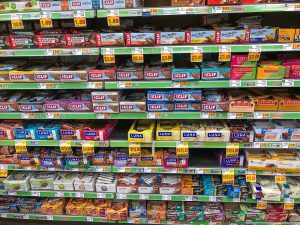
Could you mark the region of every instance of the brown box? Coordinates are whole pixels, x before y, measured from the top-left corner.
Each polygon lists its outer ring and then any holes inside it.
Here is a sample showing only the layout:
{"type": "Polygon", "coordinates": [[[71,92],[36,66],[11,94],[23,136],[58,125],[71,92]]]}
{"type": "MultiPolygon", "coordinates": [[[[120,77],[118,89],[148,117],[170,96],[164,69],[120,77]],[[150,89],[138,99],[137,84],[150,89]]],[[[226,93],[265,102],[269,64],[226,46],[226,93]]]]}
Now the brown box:
{"type": "Polygon", "coordinates": [[[229,112],[254,112],[255,103],[254,102],[253,98],[247,93],[240,91],[232,91],[230,92],[229,93],[229,112]]]}

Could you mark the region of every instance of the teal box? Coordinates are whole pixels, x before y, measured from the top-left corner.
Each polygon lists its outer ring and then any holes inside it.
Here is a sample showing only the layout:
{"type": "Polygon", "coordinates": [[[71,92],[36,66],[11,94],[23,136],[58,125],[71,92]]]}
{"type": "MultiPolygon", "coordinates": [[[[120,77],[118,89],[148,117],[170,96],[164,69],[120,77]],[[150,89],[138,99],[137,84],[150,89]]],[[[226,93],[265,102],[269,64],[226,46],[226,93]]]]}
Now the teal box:
{"type": "Polygon", "coordinates": [[[35,140],[36,138],[36,129],[37,131],[38,127],[45,126],[46,124],[46,122],[41,122],[39,123],[32,123],[28,124],[23,127],[16,128],[14,129],[14,133],[15,139],[30,139],[35,140]]]}
{"type": "Polygon", "coordinates": [[[59,124],[54,124],[50,123],[45,126],[40,126],[36,131],[36,139],[39,140],[60,140],[60,133],[61,125],[59,124]]]}

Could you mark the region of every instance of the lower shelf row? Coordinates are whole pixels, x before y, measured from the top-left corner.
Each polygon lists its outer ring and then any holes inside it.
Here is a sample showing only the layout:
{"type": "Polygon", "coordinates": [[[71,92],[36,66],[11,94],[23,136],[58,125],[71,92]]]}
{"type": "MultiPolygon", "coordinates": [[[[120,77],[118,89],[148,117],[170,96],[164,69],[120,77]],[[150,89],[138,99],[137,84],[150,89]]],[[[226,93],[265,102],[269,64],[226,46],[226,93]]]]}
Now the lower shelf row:
{"type": "Polygon", "coordinates": [[[212,203],[187,202],[165,201],[137,201],[115,200],[88,199],[40,198],[24,198],[6,197],[0,199],[1,206],[0,213],[1,217],[21,219],[54,220],[98,222],[110,222],[137,223],[160,224],[222,224],[220,223],[229,224],[256,223],[260,224],[271,223],[281,223],[285,224],[285,222],[299,224],[300,220],[299,208],[298,204],[295,209],[287,210],[283,204],[269,204],[264,207],[259,207],[258,205],[248,204],[212,203]]]}

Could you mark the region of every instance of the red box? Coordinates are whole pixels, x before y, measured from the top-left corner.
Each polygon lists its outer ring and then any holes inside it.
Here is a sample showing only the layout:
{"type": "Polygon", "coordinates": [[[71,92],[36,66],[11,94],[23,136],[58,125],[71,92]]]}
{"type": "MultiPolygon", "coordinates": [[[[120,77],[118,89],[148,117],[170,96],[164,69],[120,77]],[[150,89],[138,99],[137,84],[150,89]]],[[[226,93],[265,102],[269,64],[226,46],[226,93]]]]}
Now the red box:
{"type": "Polygon", "coordinates": [[[89,128],[87,128],[81,131],[81,136],[83,140],[100,141],[104,141],[108,139],[111,135],[116,125],[114,122],[110,122],[106,124],[105,125],[105,126],[101,128],[97,128],[102,126],[98,124],[96,124],[89,128]]]}

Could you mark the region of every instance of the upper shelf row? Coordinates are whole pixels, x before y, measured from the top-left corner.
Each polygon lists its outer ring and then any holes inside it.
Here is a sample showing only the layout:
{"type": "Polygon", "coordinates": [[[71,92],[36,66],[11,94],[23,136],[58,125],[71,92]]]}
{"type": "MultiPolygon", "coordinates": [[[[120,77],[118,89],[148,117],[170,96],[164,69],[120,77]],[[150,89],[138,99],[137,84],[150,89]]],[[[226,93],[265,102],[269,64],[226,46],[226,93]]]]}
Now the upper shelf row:
{"type": "MultiPolygon", "coordinates": [[[[207,14],[230,13],[245,13],[268,12],[279,12],[296,11],[300,11],[300,3],[289,3],[285,4],[266,4],[244,5],[208,6],[186,7],[162,7],[140,8],[123,9],[101,10],[80,10],[85,12],[85,18],[105,18],[111,14],[116,15],[116,14],[120,17],[142,17],[172,15],[186,15],[207,14]]],[[[22,12],[20,13],[8,13],[0,14],[0,21],[10,21],[12,16],[16,14],[21,15],[21,20],[39,20],[44,12],[22,12]]],[[[74,18],[74,11],[57,11],[55,12],[50,12],[50,17],[53,19],[70,19],[74,18]]]]}

